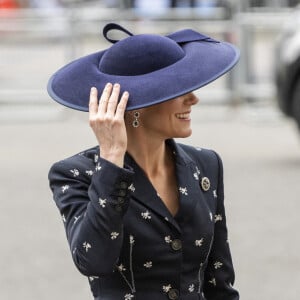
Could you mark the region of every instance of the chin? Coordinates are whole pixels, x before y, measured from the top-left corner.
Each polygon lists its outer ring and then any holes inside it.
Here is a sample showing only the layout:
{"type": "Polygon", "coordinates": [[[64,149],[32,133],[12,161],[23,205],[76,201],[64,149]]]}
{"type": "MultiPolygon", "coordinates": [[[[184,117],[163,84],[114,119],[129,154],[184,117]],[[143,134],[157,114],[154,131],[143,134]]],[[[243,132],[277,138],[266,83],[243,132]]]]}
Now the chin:
{"type": "Polygon", "coordinates": [[[192,132],[191,128],[190,130],[186,130],[185,132],[178,133],[176,137],[174,138],[186,138],[191,136],[192,132]]]}

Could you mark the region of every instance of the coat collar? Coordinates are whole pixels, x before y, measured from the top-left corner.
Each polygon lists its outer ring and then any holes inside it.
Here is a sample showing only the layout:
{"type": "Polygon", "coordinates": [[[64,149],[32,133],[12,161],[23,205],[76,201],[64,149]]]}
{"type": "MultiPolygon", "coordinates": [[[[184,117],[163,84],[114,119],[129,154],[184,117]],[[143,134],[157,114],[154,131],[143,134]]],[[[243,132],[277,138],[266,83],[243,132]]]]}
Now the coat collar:
{"type": "Polygon", "coordinates": [[[173,152],[176,158],[176,163],[178,164],[187,165],[192,163],[193,164],[194,162],[192,158],[189,155],[182,147],[180,144],[176,143],[173,139],[168,139],[170,140],[166,140],[167,145],[169,145],[173,152]]]}
{"type": "Polygon", "coordinates": [[[140,166],[139,166],[129,154],[126,154],[125,159],[125,163],[133,169],[135,174],[134,177],[132,193],[132,198],[148,208],[150,212],[154,212],[172,225],[180,232],[180,227],[179,223],[184,221],[194,212],[194,208],[199,198],[199,191],[201,192],[198,179],[196,175],[198,169],[195,163],[182,147],[173,140],[167,140],[166,142],[171,148],[175,156],[176,166],[176,173],[179,192],[179,196],[180,206],[175,218],[170,212],[158,195],[155,189],[140,166]]]}

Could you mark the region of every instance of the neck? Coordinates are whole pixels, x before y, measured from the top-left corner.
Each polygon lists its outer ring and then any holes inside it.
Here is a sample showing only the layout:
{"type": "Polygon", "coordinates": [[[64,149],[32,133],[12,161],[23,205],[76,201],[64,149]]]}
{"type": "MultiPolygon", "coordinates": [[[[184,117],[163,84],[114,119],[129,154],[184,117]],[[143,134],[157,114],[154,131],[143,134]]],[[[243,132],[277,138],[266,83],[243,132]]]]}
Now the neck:
{"type": "Polygon", "coordinates": [[[141,136],[128,139],[127,151],[144,171],[149,178],[153,177],[163,172],[172,163],[171,160],[172,159],[168,149],[166,146],[165,140],[160,139],[156,139],[145,138],[145,134],[141,136]]]}

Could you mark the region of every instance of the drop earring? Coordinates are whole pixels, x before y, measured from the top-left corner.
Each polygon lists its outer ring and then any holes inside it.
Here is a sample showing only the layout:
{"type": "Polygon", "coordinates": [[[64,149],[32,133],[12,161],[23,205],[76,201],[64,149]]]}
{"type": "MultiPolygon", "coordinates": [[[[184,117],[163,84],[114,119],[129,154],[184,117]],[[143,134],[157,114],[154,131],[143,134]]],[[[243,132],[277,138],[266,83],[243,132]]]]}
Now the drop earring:
{"type": "Polygon", "coordinates": [[[132,123],[132,126],[135,128],[139,127],[140,124],[138,118],[140,117],[140,113],[136,111],[135,113],[134,111],[133,117],[134,115],[134,119],[132,123]]]}

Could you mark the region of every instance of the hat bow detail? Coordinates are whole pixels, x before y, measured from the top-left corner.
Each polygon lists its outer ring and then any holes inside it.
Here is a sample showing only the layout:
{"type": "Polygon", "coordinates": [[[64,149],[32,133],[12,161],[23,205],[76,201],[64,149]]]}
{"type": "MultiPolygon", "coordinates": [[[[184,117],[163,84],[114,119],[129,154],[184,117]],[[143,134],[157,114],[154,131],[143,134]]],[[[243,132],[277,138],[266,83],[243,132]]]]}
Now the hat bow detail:
{"type": "MultiPolygon", "coordinates": [[[[195,31],[191,29],[185,29],[183,30],[177,31],[166,36],[174,41],[179,44],[183,44],[189,42],[198,41],[202,41],[219,43],[219,41],[215,40],[210,37],[195,31]]],[[[129,31],[125,28],[118,24],[114,23],[107,23],[103,29],[103,35],[107,41],[108,41],[114,44],[115,43],[119,41],[120,40],[113,39],[108,37],[108,35],[109,31],[114,30],[118,30],[127,34],[130,36],[134,36],[134,34],[129,31]]]]}

